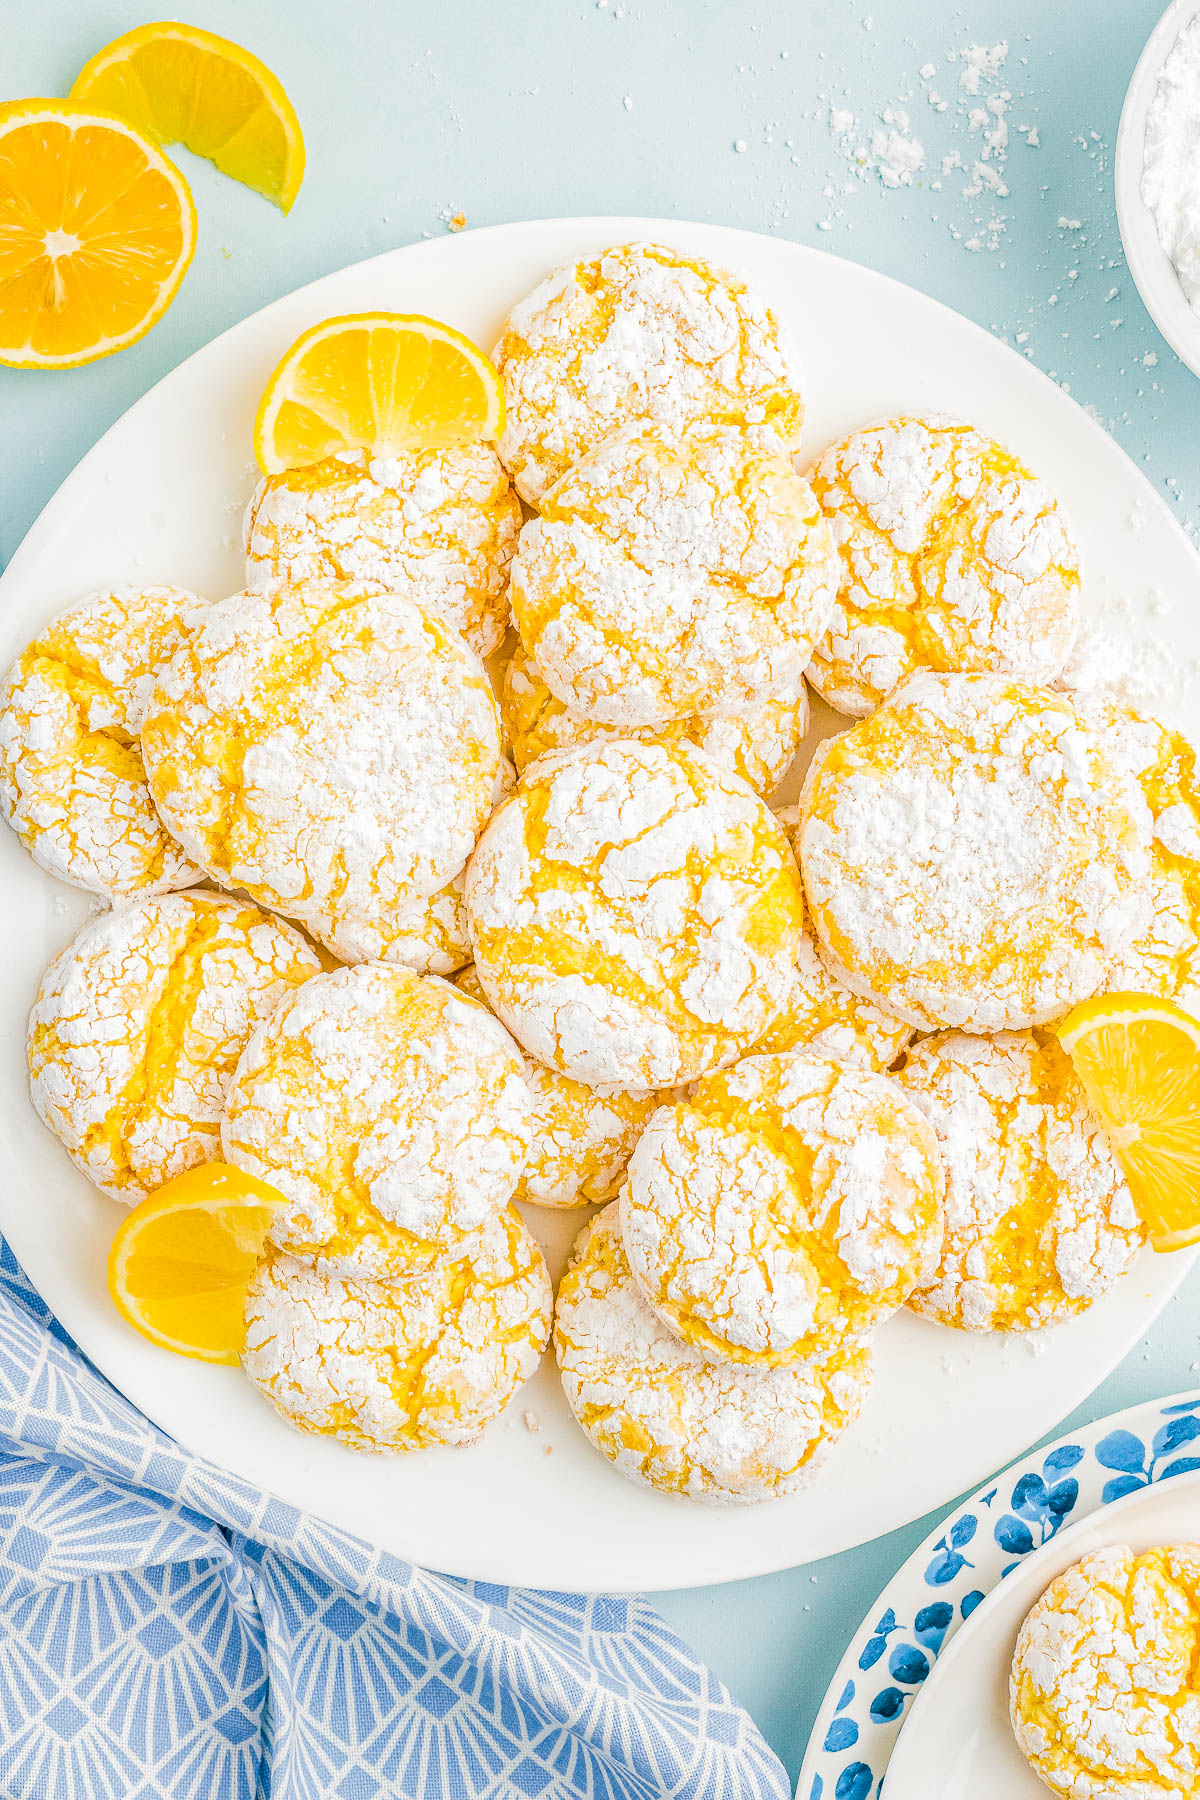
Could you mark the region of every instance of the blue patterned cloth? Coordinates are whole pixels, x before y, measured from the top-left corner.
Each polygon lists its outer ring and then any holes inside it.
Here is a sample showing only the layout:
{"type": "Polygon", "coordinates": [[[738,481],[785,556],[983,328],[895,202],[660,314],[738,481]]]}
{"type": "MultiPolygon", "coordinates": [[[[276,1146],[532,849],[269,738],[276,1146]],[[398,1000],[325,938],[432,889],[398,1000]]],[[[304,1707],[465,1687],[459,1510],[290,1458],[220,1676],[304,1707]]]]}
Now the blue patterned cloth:
{"type": "Polygon", "coordinates": [[[455,1800],[587,1797],[591,1800],[781,1800],[789,1791],[783,1768],[726,1690],[641,1600],[522,1591],[432,1575],[300,1513],[180,1450],[119,1395],[85,1360],[0,1245],[0,1792],[6,1800],[362,1800],[394,1796],[455,1800]]]}

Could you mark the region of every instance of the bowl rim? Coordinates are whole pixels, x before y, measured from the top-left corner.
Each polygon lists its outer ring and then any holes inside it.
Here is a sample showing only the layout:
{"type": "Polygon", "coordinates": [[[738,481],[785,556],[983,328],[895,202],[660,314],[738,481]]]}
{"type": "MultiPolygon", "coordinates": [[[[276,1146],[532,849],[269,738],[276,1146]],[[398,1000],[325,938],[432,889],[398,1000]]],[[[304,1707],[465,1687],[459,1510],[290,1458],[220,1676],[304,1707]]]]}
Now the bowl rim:
{"type": "Polygon", "coordinates": [[[1171,0],[1146,42],[1127,89],[1117,134],[1114,162],[1114,178],[1118,224],[1128,267],[1142,300],[1163,337],[1188,368],[1200,377],[1200,314],[1193,309],[1183,291],[1176,271],[1159,240],[1155,222],[1141,195],[1147,114],[1164,64],[1183,30],[1200,18],[1200,0],[1171,0]]]}

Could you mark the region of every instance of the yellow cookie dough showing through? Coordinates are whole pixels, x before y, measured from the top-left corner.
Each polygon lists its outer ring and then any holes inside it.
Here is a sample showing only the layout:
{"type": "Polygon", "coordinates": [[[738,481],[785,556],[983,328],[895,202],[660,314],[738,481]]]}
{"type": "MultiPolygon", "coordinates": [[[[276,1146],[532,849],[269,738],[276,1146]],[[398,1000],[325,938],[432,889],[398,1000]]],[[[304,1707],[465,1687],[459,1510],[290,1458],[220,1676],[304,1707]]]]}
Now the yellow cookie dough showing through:
{"type": "Polygon", "coordinates": [[[541,500],[541,515],[523,526],[511,574],[510,605],[522,641],[552,694],[576,713],[609,725],[634,728],[708,712],[742,713],[762,707],[773,695],[794,695],[835,603],[837,565],[831,531],[806,480],[795,471],[787,451],[772,434],[702,423],[679,437],[661,437],[652,426],[633,426],[606,441],[565,474],[541,500]]]}
{"type": "Polygon", "coordinates": [[[320,971],[319,956],[297,931],[251,904],[200,891],[138,898],[88,924],[45,971],[28,1026],[28,1062],[32,1100],[38,1113],[93,1184],[131,1205],[178,1174],[220,1155],[220,1123],[234,1069],[251,1034],[285,998],[320,971]]]}
{"type": "Polygon", "coordinates": [[[0,808],[40,867],[65,882],[114,898],[186,887],[199,876],[160,820],[149,793],[138,735],[157,669],[174,655],[190,622],[206,604],[192,593],[173,587],[127,587],[96,592],[52,621],[9,669],[0,698],[0,808]]]}
{"type": "Polygon", "coordinates": [[[674,435],[700,419],[773,426],[789,451],[798,445],[804,413],[793,351],[764,300],[737,279],[702,259],[654,243],[620,245],[551,273],[510,314],[494,356],[504,384],[507,422],[497,447],[523,498],[535,507],[555,480],[624,424],[647,421],[674,435]]]}
{"type": "Polygon", "coordinates": [[[508,624],[508,573],[521,523],[521,505],[493,448],[478,443],[403,452],[386,459],[373,459],[365,452],[353,452],[262,479],[249,505],[244,525],[247,584],[325,580],[373,591],[408,593],[467,640],[482,659],[494,653],[508,624]]]}
{"type": "Polygon", "coordinates": [[[901,416],[855,432],[825,451],[809,477],[833,528],[841,565],[838,596],[830,628],[815,653],[808,676],[830,706],[865,716],[913,669],[1003,672],[1028,683],[1052,684],[1068,661],[1078,631],[1080,579],[1078,554],[1054,496],[1012,453],[970,426],[951,418],[901,416]]]}
{"type": "MultiPolygon", "coordinates": [[[[531,1098],[532,1130],[529,1152],[512,1199],[560,1210],[608,1201],[616,1194],[630,1155],[661,1095],[610,1086],[586,1086],[527,1057],[524,1074],[531,1098]]],[[[456,977],[456,986],[486,1006],[487,1002],[475,968],[466,968],[456,977]]]]}
{"type": "Polygon", "coordinates": [[[1017,1638],[1010,1679],[1010,1717],[1017,1742],[1044,1787],[1067,1800],[1193,1800],[1200,1788],[1200,1543],[1154,1547],[1137,1554],[1124,1544],[1095,1550],[1054,1579],[1024,1620],[1017,1638]]]}
{"type": "Polygon", "coordinates": [[[301,922],[335,954],[388,958],[395,940],[408,936],[408,908],[438,891],[461,871],[492,806],[501,765],[498,713],[486,674],[471,649],[441,621],[401,595],[355,596],[331,585],[276,585],[234,596],[211,607],[159,678],[143,727],[143,751],[156,805],[186,851],[222,885],[244,888],[260,901],[301,922]]]}
{"type": "Polygon", "coordinates": [[[940,1266],[908,1302],[914,1310],[943,1324],[977,1332],[1039,1329],[1084,1311],[1127,1270],[1146,1236],[1126,1183],[1069,1061],[1050,1032],[1021,1032],[987,1038],[947,1032],[914,1044],[896,1080],[929,1120],[938,1137],[946,1177],[945,1232],[940,1266]]]}
{"type": "Polygon", "coordinates": [[[1182,734],[1120,702],[1080,698],[1077,702],[1115,760],[1138,785],[1152,818],[1151,875],[1152,914],[1149,926],[1110,970],[1106,986],[1109,990],[1146,992],[1183,1002],[1195,1011],[1200,1004],[1200,780],[1197,775],[1195,746],[1182,734]]]}
{"type": "Polygon", "coordinates": [[[492,1013],[442,980],[383,964],[365,964],[320,975],[275,1012],[249,1042],[229,1091],[222,1132],[225,1159],[278,1189],[289,1204],[274,1217],[270,1243],[331,1273],[382,1278],[442,1259],[491,1222],[513,1193],[531,1141],[531,1107],[520,1055],[492,1013]]]}
{"type": "Polygon", "coordinates": [[[775,789],[796,756],[809,724],[809,704],[806,686],[801,678],[793,691],[770,698],[749,713],[696,716],[634,729],[604,725],[575,713],[552,695],[519,640],[505,669],[501,699],[502,718],[518,773],[541,755],[580,744],[606,742],[630,737],[653,742],[687,741],[742,778],[764,798],[775,789]]]}
{"type": "Polygon", "coordinates": [[[534,1372],[549,1335],[553,1292],[540,1250],[514,1210],[506,1207],[488,1230],[459,1256],[434,1268],[400,1272],[392,1282],[343,1278],[281,1253],[263,1260],[247,1291],[244,1372],[285,1418],[303,1431],[335,1437],[358,1451],[393,1453],[472,1442],[534,1372]]]}
{"type": "Polygon", "coordinates": [[[856,992],[922,1030],[956,1027],[982,1032],[1048,1022],[1106,986],[1109,970],[1146,928],[1150,914],[1150,817],[1142,797],[1065,695],[993,675],[945,675],[922,671],[908,678],[873,715],[818,747],[801,797],[798,851],[815,932],[827,968],[856,992]]]}
{"type": "Polygon", "coordinates": [[[885,1077],[798,1055],[754,1056],[697,1084],[689,1097],[657,1110],[633,1152],[619,1204],[626,1255],[646,1301],[672,1332],[711,1357],[764,1366],[826,1357],[894,1314],[935,1269],[941,1247],[943,1178],[935,1133],[905,1093],[885,1077]]]}
{"type": "Polygon", "coordinates": [[[553,1338],[566,1398],[578,1422],[597,1449],[625,1476],[671,1495],[712,1503],[750,1504],[797,1491],[810,1482],[830,1448],[855,1419],[866,1396],[871,1370],[870,1352],[863,1343],[846,1343],[821,1364],[802,1362],[766,1370],[710,1360],[669,1331],[646,1304],[628,1265],[614,1203],[597,1215],[583,1231],[558,1290],[553,1338]]]}
{"type": "Polygon", "coordinates": [[[567,751],[539,759],[491,821],[467,868],[466,900],[477,973],[494,1011],[533,1058],[586,1084],[652,1089],[683,1083],[736,1060],[761,1038],[785,1002],[804,921],[799,873],[781,825],[746,785],[688,745],[623,743],[567,751]]]}

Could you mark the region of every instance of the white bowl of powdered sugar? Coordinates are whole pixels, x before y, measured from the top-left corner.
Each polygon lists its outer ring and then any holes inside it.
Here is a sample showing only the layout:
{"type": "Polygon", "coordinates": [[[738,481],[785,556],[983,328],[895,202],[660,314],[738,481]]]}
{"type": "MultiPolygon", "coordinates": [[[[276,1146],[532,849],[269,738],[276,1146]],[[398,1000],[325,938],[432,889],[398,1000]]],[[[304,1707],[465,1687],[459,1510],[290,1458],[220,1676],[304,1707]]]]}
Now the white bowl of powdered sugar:
{"type": "Polygon", "coordinates": [[[1116,194],[1119,223],[1128,264],[1144,302],[1167,341],[1189,367],[1200,375],[1200,0],[1173,0],[1147,43],[1130,84],[1122,113],[1116,152],[1116,194]]]}

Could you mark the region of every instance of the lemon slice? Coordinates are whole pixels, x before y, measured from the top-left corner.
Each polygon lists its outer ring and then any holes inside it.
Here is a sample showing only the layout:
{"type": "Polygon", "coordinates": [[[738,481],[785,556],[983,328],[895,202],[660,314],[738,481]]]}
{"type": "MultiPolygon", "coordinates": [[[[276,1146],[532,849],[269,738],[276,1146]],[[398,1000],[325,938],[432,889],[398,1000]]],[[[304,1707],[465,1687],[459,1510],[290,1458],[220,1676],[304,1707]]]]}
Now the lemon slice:
{"type": "Polygon", "coordinates": [[[1104,1128],[1156,1250],[1171,1251],[1200,1241],[1200,1022],[1175,1003],[1142,993],[1113,993],[1076,1007],[1055,1030],[1104,1128]]]}
{"type": "Polygon", "coordinates": [[[424,316],[375,312],[331,318],[305,332],[289,349],[266,384],[255,422],[253,446],[261,469],[266,475],[313,464],[342,451],[364,449],[381,458],[416,449],[441,448],[498,437],[505,419],[501,380],[489,358],[461,332],[424,316]]]}
{"type": "Polygon", "coordinates": [[[67,367],[99,359],[139,340],[162,317],[177,292],[196,247],[196,214],[186,180],[150,138],[117,114],[59,99],[28,99],[0,105],[0,362],[15,367],[67,367]]]}
{"type": "Polygon", "coordinates": [[[283,1196],[271,1186],[235,1168],[215,1163],[197,1167],[170,1181],[133,1208],[119,1226],[110,1249],[108,1275],[110,1296],[120,1315],[146,1339],[178,1354],[211,1363],[237,1364],[245,1339],[244,1303],[246,1286],[262,1254],[266,1233],[283,1196]]]}
{"type": "Polygon", "coordinates": [[[283,86],[267,66],[236,43],[197,27],[173,22],[151,23],[116,38],[85,65],[72,88],[72,99],[111,108],[162,144],[179,144],[214,163],[218,169],[274,202],[286,214],[295,200],[304,173],[305,149],[299,120],[283,86]]]}

